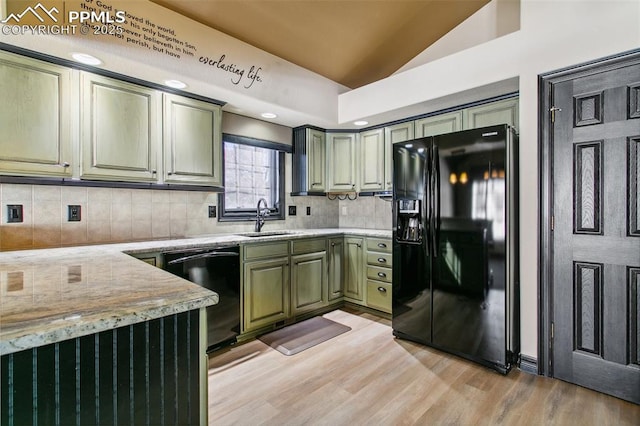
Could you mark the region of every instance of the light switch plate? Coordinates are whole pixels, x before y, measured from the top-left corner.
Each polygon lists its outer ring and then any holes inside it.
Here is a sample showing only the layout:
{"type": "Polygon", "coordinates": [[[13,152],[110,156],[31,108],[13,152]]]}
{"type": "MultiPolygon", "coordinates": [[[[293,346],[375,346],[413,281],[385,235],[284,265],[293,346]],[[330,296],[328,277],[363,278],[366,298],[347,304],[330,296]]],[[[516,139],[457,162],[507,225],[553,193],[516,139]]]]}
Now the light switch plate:
{"type": "Polygon", "coordinates": [[[289,216],[296,216],[297,212],[297,210],[296,206],[289,206],[288,208],[288,212],[289,216]]]}
{"type": "Polygon", "coordinates": [[[212,205],[211,205],[209,206],[208,207],[208,217],[211,218],[216,218],[217,214],[217,210],[216,206],[212,205]]]}

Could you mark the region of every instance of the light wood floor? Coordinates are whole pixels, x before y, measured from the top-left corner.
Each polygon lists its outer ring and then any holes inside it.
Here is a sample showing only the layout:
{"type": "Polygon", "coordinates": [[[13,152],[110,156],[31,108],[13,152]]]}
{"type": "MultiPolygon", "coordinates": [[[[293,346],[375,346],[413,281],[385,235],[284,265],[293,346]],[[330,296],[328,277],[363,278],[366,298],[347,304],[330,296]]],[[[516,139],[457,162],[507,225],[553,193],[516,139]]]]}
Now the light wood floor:
{"type": "Polygon", "coordinates": [[[233,348],[210,358],[209,381],[209,425],[441,425],[640,425],[640,406],[557,380],[532,375],[516,370],[504,376],[478,365],[418,344],[396,339],[391,334],[390,321],[368,314],[339,310],[324,315],[330,319],[348,325],[353,330],[288,358],[257,340],[233,348]]]}

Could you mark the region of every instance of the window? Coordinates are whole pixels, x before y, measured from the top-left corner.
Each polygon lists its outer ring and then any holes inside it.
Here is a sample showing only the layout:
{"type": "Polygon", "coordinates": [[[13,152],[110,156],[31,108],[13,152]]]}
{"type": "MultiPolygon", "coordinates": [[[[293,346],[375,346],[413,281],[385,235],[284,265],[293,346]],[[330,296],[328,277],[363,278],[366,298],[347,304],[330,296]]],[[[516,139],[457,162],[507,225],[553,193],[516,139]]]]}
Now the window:
{"type": "Polygon", "coordinates": [[[224,193],[219,195],[220,221],[239,221],[255,219],[257,202],[261,198],[266,199],[270,212],[266,220],[284,219],[284,152],[290,152],[291,147],[284,145],[256,139],[224,134],[223,138],[224,160],[224,193]]]}

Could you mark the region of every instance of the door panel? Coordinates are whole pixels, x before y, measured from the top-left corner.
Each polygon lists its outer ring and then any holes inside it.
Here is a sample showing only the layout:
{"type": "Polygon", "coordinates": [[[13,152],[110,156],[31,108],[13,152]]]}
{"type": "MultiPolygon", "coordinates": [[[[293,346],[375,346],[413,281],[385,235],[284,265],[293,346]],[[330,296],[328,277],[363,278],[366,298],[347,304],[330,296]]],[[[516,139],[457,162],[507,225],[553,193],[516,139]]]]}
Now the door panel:
{"type": "Polygon", "coordinates": [[[640,364],[638,360],[638,312],[637,272],[640,268],[640,235],[638,229],[638,149],[640,138],[640,116],[635,115],[638,99],[635,91],[640,77],[640,65],[632,64],[601,72],[597,72],[553,85],[553,106],[558,108],[553,126],[553,180],[552,209],[555,225],[553,233],[553,324],[554,328],[553,353],[553,372],[556,377],[640,404],[640,364]]]}

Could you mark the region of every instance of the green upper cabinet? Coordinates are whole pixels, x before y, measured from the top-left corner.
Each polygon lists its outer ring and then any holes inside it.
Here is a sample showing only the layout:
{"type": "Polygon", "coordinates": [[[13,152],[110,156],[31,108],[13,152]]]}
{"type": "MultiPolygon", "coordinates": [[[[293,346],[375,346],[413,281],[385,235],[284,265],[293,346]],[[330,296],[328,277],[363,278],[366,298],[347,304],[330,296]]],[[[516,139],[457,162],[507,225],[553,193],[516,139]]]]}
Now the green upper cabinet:
{"type": "Polygon", "coordinates": [[[385,162],[384,166],[385,174],[385,191],[391,191],[393,182],[393,144],[402,142],[414,139],[414,121],[401,123],[391,126],[384,127],[385,139],[385,162]]]}
{"type": "Polygon", "coordinates": [[[3,98],[0,107],[0,173],[12,175],[25,175],[67,177],[72,176],[72,150],[70,100],[71,94],[72,70],[63,67],[5,52],[0,52],[0,92],[3,98]]]}
{"type": "Polygon", "coordinates": [[[81,113],[82,136],[81,141],[82,160],[81,165],[81,178],[134,181],[157,181],[157,166],[161,133],[160,107],[161,95],[156,90],[84,72],[81,75],[82,102],[81,113]]]}
{"type": "Polygon", "coordinates": [[[415,137],[418,138],[431,136],[459,131],[463,129],[463,114],[461,110],[416,120],[415,123],[415,137]]]}
{"type": "Polygon", "coordinates": [[[326,188],[327,159],[326,142],[326,137],[325,133],[314,129],[306,129],[307,166],[307,190],[310,192],[324,192],[326,188]]]}
{"type": "Polygon", "coordinates": [[[221,111],[220,106],[172,94],[163,94],[163,137],[164,159],[164,181],[168,183],[196,184],[201,185],[222,186],[222,152],[221,111]]]}
{"type": "Polygon", "coordinates": [[[464,118],[463,116],[464,129],[470,129],[502,124],[507,124],[517,129],[519,125],[519,98],[512,98],[499,101],[480,105],[463,110],[464,118]]]}
{"type": "Polygon", "coordinates": [[[380,191],[385,189],[385,158],[386,152],[384,134],[384,129],[377,129],[360,133],[360,191],[380,191]]]}
{"type": "Polygon", "coordinates": [[[385,134],[385,140],[389,142],[392,145],[396,143],[407,141],[415,138],[414,125],[414,121],[409,121],[411,122],[406,122],[397,124],[392,126],[388,126],[384,128],[385,134]]]}
{"type": "Polygon", "coordinates": [[[358,187],[357,177],[358,163],[356,145],[357,137],[357,133],[327,133],[328,185],[327,191],[356,191],[358,187]]]}

